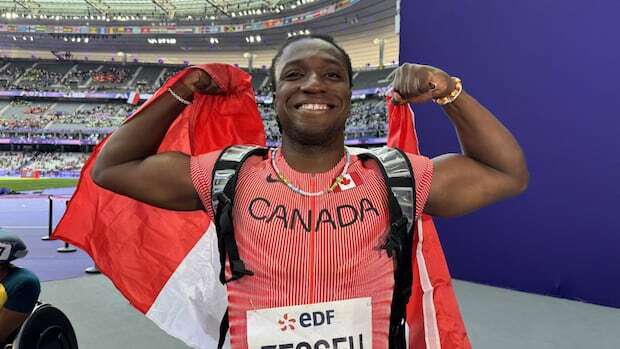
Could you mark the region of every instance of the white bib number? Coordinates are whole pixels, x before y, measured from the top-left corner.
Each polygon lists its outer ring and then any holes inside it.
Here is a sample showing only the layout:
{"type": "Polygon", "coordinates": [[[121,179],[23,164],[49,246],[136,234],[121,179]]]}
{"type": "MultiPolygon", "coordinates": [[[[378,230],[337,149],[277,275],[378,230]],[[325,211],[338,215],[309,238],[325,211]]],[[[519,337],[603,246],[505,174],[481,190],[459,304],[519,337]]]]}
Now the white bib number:
{"type": "Polygon", "coordinates": [[[249,349],[372,349],[372,308],[371,297],[339,301],[247,311],[247,336],[249,349]]]}

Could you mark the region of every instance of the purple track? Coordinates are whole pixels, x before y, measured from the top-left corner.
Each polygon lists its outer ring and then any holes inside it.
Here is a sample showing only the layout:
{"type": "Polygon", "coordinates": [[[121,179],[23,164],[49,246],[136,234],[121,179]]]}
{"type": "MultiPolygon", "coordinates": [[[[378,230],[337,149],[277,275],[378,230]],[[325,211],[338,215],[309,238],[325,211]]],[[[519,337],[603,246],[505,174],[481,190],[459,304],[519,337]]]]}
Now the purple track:
{"type": "Polygon", "coordinates": [[[40,238],[48,234],[48,223],[49,201],[46,195],[57,195],[62,196],[53,200],[53,211],[52,220],[53,228],[57,224],[65,210],[65,200],[61,197],[70,196],[76,188],[47,189],[40,195],[24,195],[24,197],[15,197],[9,198],[0,196],[0,227],[19,235],[25,242],[29,249],[29,254],[24,258],[16,261],[16,265],[30,269],[43,281],[57,280],[85,276],[84,269],[94,264],[88,255],[80,250],[70,253],[58,253],[56,249],[65,245],[63,241],[45,241],[40,238]]]}

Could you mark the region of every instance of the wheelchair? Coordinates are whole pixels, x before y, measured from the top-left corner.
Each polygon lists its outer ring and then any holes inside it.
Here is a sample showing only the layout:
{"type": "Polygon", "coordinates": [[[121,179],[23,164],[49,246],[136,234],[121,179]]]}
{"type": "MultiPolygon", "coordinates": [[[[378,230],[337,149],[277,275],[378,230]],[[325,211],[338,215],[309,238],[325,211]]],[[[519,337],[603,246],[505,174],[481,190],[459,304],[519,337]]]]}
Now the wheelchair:
{"type": "Polygon", "coordinates": [[[67,316],[61,311],[50,304],[38,303],[34,309],[14,335],[13,339],[8,342],[2,349],[78,349],[77,339],[73,328],[67,316]]]}

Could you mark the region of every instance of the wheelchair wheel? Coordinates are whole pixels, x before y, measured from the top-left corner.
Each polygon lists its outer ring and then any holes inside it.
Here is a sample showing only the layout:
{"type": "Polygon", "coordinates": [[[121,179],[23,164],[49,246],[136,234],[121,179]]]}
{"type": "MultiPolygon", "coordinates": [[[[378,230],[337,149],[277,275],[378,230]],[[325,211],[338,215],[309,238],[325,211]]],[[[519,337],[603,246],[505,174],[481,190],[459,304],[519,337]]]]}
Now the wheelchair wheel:
{"type": "Polygon", "coordinates": [[[35,308],[29,317],[27,318],[13,343],[13,349],[77,349],[78,345],[74,330],[69,320],[63,312],[49,304],[41,304],[35,308]]]}

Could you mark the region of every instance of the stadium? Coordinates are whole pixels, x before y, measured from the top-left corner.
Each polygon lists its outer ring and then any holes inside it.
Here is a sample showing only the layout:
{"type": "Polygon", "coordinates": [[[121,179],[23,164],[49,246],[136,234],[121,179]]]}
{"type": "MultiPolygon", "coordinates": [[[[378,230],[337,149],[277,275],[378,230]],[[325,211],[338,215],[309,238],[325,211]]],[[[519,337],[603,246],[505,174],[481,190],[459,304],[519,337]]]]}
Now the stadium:
{"type": "Polygon", "coordinates": [[[85,156],[93,146],[120,125],[133,110],[152,95],[168,78],[189,65],[216,62],[239,66],[250,73],[269,141],[276,145],[279,136],[271,104],[268,68],[278,46],[289,36],[317,32],[337,33],[336,38],[351,55],[356,72],[354,78],[355,118],[350,119],[347,128],[347,138],[351,144],[385,144],[386,113],[382,97],[388,83],[386,79],[398,60],[398,37],[395,31],[396,2],[344,1],[334,3],[320,1],[282,2],[270,9],[260,2],[249,6],[227,2],[213,6],[200,1],[163,2],[110,2],[111,8],[103,13],[88,3],[77,2],[67,9],[56,2],[42,3],[38,17],[21,8],[4,12],[2,18],[11,18],[2,32],[4,50],[0,70],[0,85],[3,89],[0,107],[0,128],[3,176],[11,176],[31,172],[58,177],[77,177],[85,156]],[[358,34],[365,31],[376,33],[374,38],[360,40],[358,34]],[[282,24],[271,23],[274,14],[281,16],[282,24]]]}
{"type": "MultiPolygon", "coordinates": [[[[489,107],[505,113],[506,125],[526,140],[523,146],[528,157],[548,138],[513,114],[514,110],[536,109],[543,102],[538,95],[527,95],[521,73],[513,71],[517,54],[506,48],[501,32],[511,33],[516,24],[492,3],[472,5],[460,14],[441,4],[421,4],[397,0],[0,0],[0,229],[16,234],[28,245],[29,255],[14,264],[33,271],[41,281],[39,303],[23,325],[12,329],[4,344],[16,349],[45,348],[216,348],[217,338],[231,340],[218,328],[209,328],[200,321],[224,323],[221,312],[174,312],[182,304],[164,300],[177,271],[156,263],[180,252],[152,253],[152,269],[139,275],[153,274],[150,280],[133,280],[133,287],[125,284],[142,265],[127,262],[127,273],[104,261],[122,255],[117,252],[131,242],[150,250],[151,245],[131,236],[106,257],[86,242],[53,237],[61,222],[79,221],[102,226],[117,219],[84,214],[91,208],[106,212],[105,193],[87,203],[76,204],[76,187],[94,184],[83,172],[105,141],[140,109],[157,99],[168,83],[193,66],[216,63],[230,65],[251,77],[252,97],[258,111],[267,147],[282,146],[282,127],[277,118],[271,76],[272,60],[286,40],[302,36],[327,33],[349,54],[352,67],[351,108],[344,130],[344,143],[349,147],[376,149],[394,142],[392,92],[394,74],[405,63],[420,62],[464,74],[483,77],[466,86],[489,107]],[[497,21],[497,33],[482,24],[503,17],[505,22],[497,21]],[[48,322],[57,325],[48,333],[36,326],[48,322]],[[160,293],[142,299],[152,285],[160,293]],[[450,19],[450,25],[434,26],[445,17],[450,19]],[[505,96],[520,96],[523,106],[505,96]],[[45,347],[43,338],[55,346],[45,347]]],[[[434,226],[425,238],[416,237],[413,252],[414,292],[418,315],[407,314],[407,344],[409,348],[583,348],[587,347],[616,348],[620,343],[612,334],[620,322],[616,283],[607,290],[561,286],[565,276],[571,286],[583,280],[549,262],[550,277],[525,278],[512,246],[520,245],[494,226],[517,210],[536,216],[535,205],[523,204],[522,197],[467,219],[438,220],[438,236],[434,226]],[[601,320],[584,326],[574,313],[601,320]],[[484,231],[470,240],[456,233],[466,231],[484,231]],[[599,327],[601,332],[583,334],[589,325],[599,327]],[[425,265],[425,252],[440,262],[425,265]],[[546,330],[533,327],[532,317],[546,330]],[[505,274],[492,265],[506,267],[505,274]]],[[[437,107],[431,111],[429,104],[415,109],[418,122],[413,122],[413,113],[404,117],[412,131],[414,148],[428,156],[459,151],[453,129],[437,107]]],[[[153,225],[170,223],[170,229],[185,229],[155,215],[147,217],[143,208],[127,201],[117,201],[118,211],[110,210],[124,222],[135,222],[134,230],[149,231],[153,225]]],[[[341,228],[353,224],[340,214],[350,208],[356,217],[377,209],[343,203],[332,212],[341,228]]],[[[213,299],[188,283],[188,302],[197,309],[211,308],[213,299]]],[[[206,247],[202,238],[194,245],[175,241],[171,246],[185,246],[187,251],[206,247]]],[[[517,10],[532,21],[534,1],[517,10]]],[[[97,231],[79,233],[97,237],[100,245],[114,245],[97,231]]],[[[277,219],[279,206],[273,206],[266,221],[277,219]]],[[[284,212],[283,221],[296,220],[296,211],[284,212]]],[[[547,178],[544,197],[556,179],[547,178]]],[[[335,337],[325,348],[340,348],[335,337]]],[[[312,348],[309,342],[300,342],[295,348],[312,348]]],[[[211,282],[196,275],[197,284],[211,282]]],[[[534,155],[534,164],[548,164],[534,155]]],[[[297,226],[306,227],[301,213],[297,226]]],[[[357,348],[350,337],[347,349],[357,348]]],[[[277,348],[251,344],[242,347],[277,348]]],[[[368,178],[354,179],[353,187],[368,178]]],[[[164,240],[152,230],[154,240],[164,240]]],[[[4,319],[0,314],[0,337],[4,319]]],[[[0,255],[6,250],[0,240],[0,255]]],[[[575,255],[567,250],[563,258],[575,255]]],[[[323,348],[318,340],[313,348],[323,348]]],[[[278,348],[294,348],[283,343],[278,348]]]]}

